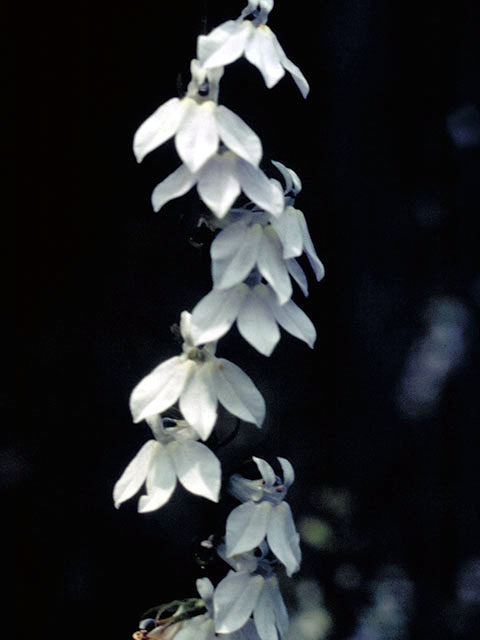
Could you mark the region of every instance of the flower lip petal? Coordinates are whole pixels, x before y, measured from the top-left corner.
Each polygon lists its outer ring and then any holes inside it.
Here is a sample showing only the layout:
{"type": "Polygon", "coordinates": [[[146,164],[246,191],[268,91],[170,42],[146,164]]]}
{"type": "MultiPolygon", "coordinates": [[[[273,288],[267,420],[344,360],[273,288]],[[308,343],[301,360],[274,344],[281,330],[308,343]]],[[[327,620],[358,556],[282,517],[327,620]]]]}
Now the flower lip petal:
{"type": "Polygon", "coordinates": [[[119,508],[120,504],[124,502],[136,494],[145,481],[153,454],[159,444],[154,440],[148,440],[141,448],[125,469],[122,475],[114,486],[113,495],[115,507],[119,508]]]}
{"type": "Polygon", "coordinates": [[[201,104],[195,104],[186,113],[179,127],[175,140],[176,149],[180,157],[192,173],[196,173],[217,150],[219,141],[215,116],[216,105],[212,100],[208,100],[201,104]]]}
{"type": "Polygon", "coordinates": [[[258,600],[259,595],[264,585],[264,578],[261,576],[253,576],[249,574],[241,573],[237,573],[230,571],[227,575],[216,587],[213,598],[215,626],[218,633],[232,633],[242,627],[246,623],[252,612],[258,600]]]}
{"type": "Polygon", "coordinates": [[[172,443],[167,446],[178,478],[182,485],[191,493],[202,496],[217,503],[218,501],[221,481],[221,469],[219,460],[211,450],[206,446],[198,442],[191,441],[187,441],[183,443],[172,443]]]}
{"type": "Polygon", "coordinates": [[[173,136],[177,131],[185,115],[194,102],[189,98],[180,99],[178,98],[172,98],[162,105],[140,125],[134,136],[133,148],[137,161],[141,162],[145,156],[173,136]]]}
{"type": "Polygon", "coordinates": [[[218,132],[225,145],[239,156],[253,165],[258,166],[262,156],[262,145],[258,136],[242,119],[229,109],[223,105],[219,105],[216,110],[215,114],[218,132]]]}

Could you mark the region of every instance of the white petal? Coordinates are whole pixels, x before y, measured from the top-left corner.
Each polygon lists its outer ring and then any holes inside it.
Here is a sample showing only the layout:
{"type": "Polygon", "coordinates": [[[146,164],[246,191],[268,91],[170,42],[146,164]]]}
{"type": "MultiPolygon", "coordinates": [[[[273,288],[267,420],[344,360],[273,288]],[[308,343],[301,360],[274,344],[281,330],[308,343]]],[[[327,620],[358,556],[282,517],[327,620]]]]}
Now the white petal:
{"type": "Polygon", "coordinates": [[[290,206],[285,209],[282,215],[275,219],[272,223],[278,235],[283,246],[283,258],[288,259],[300,256],[303,251],[303,236],[302,229],[294,208],[290,206]]]}
{"type": "Polygon", "coordinates": [[[245,48],[245,56],[247,60],[256,66],[262,74],[266,85],[269,88],[273,87],[284,75],[285,71],[279,59],[279,54],[275,45],[274,36],[270,28],[266,24],[261,24],[255,30],[255,32],[249,40],[245,48]]]}
{"type": "Polygon", "coordinates": [[[240,284],[226,290],[220,290],[214,289],[201,300],[195,307],[192,312],[192,335],[195,345],[217,340],[228,332],[236,318],[245,298],[250,289],[244,284],[240,284]]]}
{"type": "Polygon", "coordinates": [[[280,463],[283,473],[283,484],[289,487],[292,485],[295,479],[295,474],[294,469],[291,463],[286,459],[282,457],[277,457],[277,459],[280,463]]]}
{"type": "Polygon", "coordinates": [[[265,228],[262,236],[257,263],[260,272],[274,290],[277,295],[279,303],[283,304],[289,300],[292,294],[292,287],[289,275],[282,256],[282,248],[278,237],[274,229],[270,226],[265,228]]]}
{"type": "Polygon", "coordinates": [[[130,397],[130,408],[135,423],[139,422],[149,416],[160,413],[172,405],[178,398],[184,387],[186,381],[192,370],[197,365],[191,360],[187,360],[182,356],[176,356],[169,359],[158,366],[149,374],[141,380],[139,384],[134,388],[130,397]]]}
{"type": "Polygon", "coordinates": [[[250,378],[240,368],[229,361],[221,358],[216,359],[215,378],[215,386],[219,401],[229,412],[243,420],[254,423],[259,427],[262,425],[265,415],[265,402],[262,396],[250,378]]]}
{"type": "Polygon", "coordinates": [[[198,171],[211,156],[217,151],[219,140],[215,115],[216,105],[211,99],[199,105],[195,103],[187,112],[182,121],[175,138],[175,143],[178,154],[190,171],[194,173],[198,171]]]}
{"type": "Polygon", "coordinates": [[[217,398],[212,376],[212,370],[214,363],[208,362],[201,364],[196,364],[193,372],[181,394],[179,403],[180,409],[186,420],[200,436],[204,440],[208,439],[217,418],[217,398]]]}
{"type": "Polygon", "coordinates": [[[248,162],[256,166],[259,164],[262,156],[262,145],[260,140],[256,133],[238,116],[233,112],[224,106],[221,105],[216,108],[216,117],[218,133],[225,145],[239,156],[248,162]]]}
{"type": "Polygon", "coordinates": [[[292,191],[296,194],[302,190],[302,186],[301,181],[299,177],[296,172],[277,161],[271,160],[272,164],[279,170],[283,177],[285,181],[285,193],[292,191]]]}
{"type": "Polygon", "coordinates": [[[202,599],[206,602],[212,601],[214,590],[211,580],[207,577],[204,578],[200,578],[196,580],[196,587],[197,591],[202,599]]]}
{"type": "Polygon", "coordinates": [[[261,576],[252,576],[247,573],[237,573],[230,571],[227,575],[216,587],[213,600],[214,604],[214,616],[216,623],[216,631],[219,633],[231,633],[239,629],[246,623],[252,612],[258,600],[259,595],[264,585],[264,578],[261,576]]]}
{"type": "Polygon", "coordinates": [[[259,636],[261,640],[278,640],[278,636],[276,626],[275,611],[270,592],[266,587],[266,583],[260,595],[254,610],[254,621],[259,636]]]}
{"type": "Polygon", "coordinates": [[[307,279],[305,273],[299,263],[293,258],[285,261],[286,267],[289,273],[298,284],[304,296],[308,296],[308,284],[307,279]]]}
{"type": "Polygon", "coordinates": [[[159,146],[175,134],[181,121],[192,101],[188,98],[181,100],[178,98],[172,98],[161,106],[149,117],[145,120],[135,133],[133,145],[134,152],[138,162],[141,162],[146,155],[159,146]]]}
{"type": "Polygon", "coordinates": [[[316,252],[308,228],[304,215],[301,211],[297,210],[299,215],[299,221],[303,235],[304,250],[317,279],[319,281],[325,276],[325,269],[316,252]]]}
{"type": "Polygon", "coordinates": [[[272,487],[275,483],[276,479],[274,470],[268,462],[263,459],[253,456],[252,458],[256,465],[267,487],[272,487]]]}
{"type": "Polygon", "coordinates": [[[256,264],[260,242],[263,232],[259,223],[248,227],[240,221],[230,225],[218,234],[211,246],[212,268],[212,277],[215,288],[227,289],[241,282],[245,279],[256,264]]]}
{"type": "Polygon", "coordinates": [[[265,584],[257,603],[254,613],[254,619],[257,630],[261,640],[277,640],[277,629],[281,640],[288,630],[288,614],[278,586],[278,580],[274,575],[265,580],[265,584]]]}
{"type": "MultiPolygon", "coordinates": [[[[169,638],[177,640],[211,640],[214,636],[215,630],[213,621],[208,614],[203,614],[179,623],[179,630],[175,632],[175,624],[164,630],[162,634],[156,637],[166,640],[169,638]],[[169,629],[172,632],[169,634],[169,629]]],[[[146,638],[155,637],[151,631],[146,638]]]]}
{"type": "Polygon", "coordinates": [[[113,495],[115,507],[119,508],[120,504],[124,502],[137,493],[145,481],[153,453],[159,444],[154,440],[148,440],[141,448],[125,469],[122,475],[114,486],[113,495]]]}
{"type": "Polygon", "coordinates": [[[305,99],[309,92],[309,85],[305,77],[299,68],[291,61],[287,57],[278,40],[272,32],[272,39],[280,61],[283,66],[291,75],[302,95],[305,99]]]}
{"type": "Polygon", "coordinates": [[[224,66],[236,60],[242,56],[244,51],[246,42],[252,33],[253,25],[248,21],[237,23],[231,19],[215,28],[206,36],[199,36],[197,42],[197,56],[203,66],[207,69],[224,66]]]}
{"type": "Polygon", "coordinates": [[[190,190],[196,181],[196,177],[183,165],[181,166],[156,186],[152,193],[151,200],[154,211],[159,211],[168,201],[181,196],[190,190]]]}
{"type": "Polygon", "coordinates": [[[159,444],[155,451],[146,480],[147,495],[141,496],[138,506],[138,511],[142,513],[149,512],[158,509],[168,501],[174,490],[176,485],[176,475],[172,463],[165,447],[159,444]]]}
{"type": "Polygon", "coordinates": [[[221,466],[219,460],[209,448],[198,442],[188,441],[183,443],[175,442],[170,443],[167,447],[174,465],[177,476],[184,487],[193,494],[200,495],[215,502],[218,502],[221,479],[221,466]]]}
{"type": "Polygon", "coordinates": [[[267,541],[272,551],[275,555],[286,567],[287,575],[290,576],[300,568],[301,554],[299,543],[299,535],[296,530],[291,511],[288,503],[282,502],[272,509],[272,514],[269,521],[267,532],[267,541]]]}
{"type": "Polygon", "coordinates": [[[291,300],[280,306],[272,294],[271,301],[271,306],[272,312],[277,322],[288,332],[292,335],[304,341],[313,349],[316,338],[316,331],[314,325],[305,313],[291,300]]]}
{"type": "Polygon", "coordinates": [[[280,332],[270,307],[266,302],[259,286],[265,289],[264,285],[257,285],[246,298],[242,307],[238,314],[237,325],[239,331],[243,338],[262,354],[266,356],[270,356],[274,349],[280,338],[280,332]]]}
{"type": "Polygon", "coordinates": [[[243,190],[250,199],[261,208],[276,216],[282,213],[284,206],[284,197],[282,191],[265,176],[264,172],[238,157],[236,168],[237,175],[243,190]]]}
{"type": "Polygon", "coordinates": [[[256,503],[249,501],[235,508],[228,516],[226,526],[226,555],[229,557],[250,551],[254,549],[262,543],[266,535],[269,520],[273,507],[272,503],[268,502],[264,502],[256,503]]]}
{"type": "Polygon", "coordinates": [[[197,187],[200,197],[216,216],[220,218],[224,217],[231,207],[241,191],[240,184],[235,169],[235,156],[230,152],[226,152],[221,155],[214,155],[201,170],[199,176],[197,187]]]}

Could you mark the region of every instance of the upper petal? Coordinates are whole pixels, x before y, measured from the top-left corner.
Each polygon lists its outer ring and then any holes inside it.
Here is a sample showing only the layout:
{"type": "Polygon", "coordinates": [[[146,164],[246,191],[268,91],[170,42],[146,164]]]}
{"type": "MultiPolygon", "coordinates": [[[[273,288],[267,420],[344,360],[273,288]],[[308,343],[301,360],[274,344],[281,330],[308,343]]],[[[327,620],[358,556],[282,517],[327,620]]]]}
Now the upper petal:
{"type": "Polygon", "coordinates": [[[267,541],[272,551],[275,555],[286,567],[287,575],[290,576],[299,569],[301,560],[301,552],[299,544],[299,535],[296,530],[290,507],[287,502],[283,502],[273,507],[267,530],[267,541]]]}
{"type": "Polygon", "coordinates": [[[221,358],[216,359],[215,376],[215,385],[218,399],[223,406],[231,413],[248,422],[254,422],[259,428],[262,424],[265,416],[265,402],[262,396],[250,378],[240,368],[229,361],[221,358]]]}
{"type": "Polygon", "coordinates": [[[267,487],[273,487],[276,479],[274,470],[268,462],[261,458],[254,456],[252,458],[256,465],[267,487]]]}
{"type": "Polygon", "coordinates": [[[283,475],[283,484],[289,487],[292,485],[295,479],[295,474],[294,469],[291,463],[285,458],[281,457],[276,457],[282,467],[283,475]]]}
{"type": "Polygon", "coordinates": [[[240,117],[223,105],[219,105],[216,110],[217,129],[221,139],[227,147],[248,162],[256,166],[259,164],[262,156],[262,145],[258,136],[240,117]]]}
{"type": "Polygon", "coordinates": [[[230,20],[215,28],[206,36],[202,35],[198,37],[197,44],[197,57],[205,68],[222,67],[236,60],[242,56],[244,51],[246,42],[251,34],[253,27],[249,21],[238,22],[230,20]]]}
{"type": "Polygon", "coordinates": [[[152,456],[158,444],[155,440],[148,440],[141,448],[125,469],[122,475],[116,483],[113,492],[114,504],[117,509],[122,503],[137,493],[137,492],[145,481],[152,456]]]}
{"type": "Polygon", "coordinates": [[[156,186],[152,193],[151,200],[154,211],[158,211],[169,201],[185,194],[196,183],[196,177],[183,164],[181,166],[156,186]]]}
{"type": "Polygon", "coordinates": [[[178,98],[172,98],[162,105],[140,125],[134,136],[133,149],[138,162],[141,162],[146,155],[159,146],[175,134],[186,112],[193,101],[187,98],[181,100],[178,98]]]}
{"type": "Polygon", "coordinates": [[[146,480],[147,495],[141,496],[138,506],[138,511],[142,513],[149,512],[158,509],[168,501],[174,490],[176,485],[176,474],[166,448],[157,442],[158,445],[153,456],[146,480]]]}
{"type": "Polygon", "coordinates": [[[245,57],[261,71],[266,85],[269,88],[273,87],[283,76],[285,71],[279,59],[279,54],[275,45],[274,38],[275,37],[268,25],[262,24],[257,27],[254,33],[247,43],[245,49],[245,57]]]}
{"type": "Polygon", "coordinates": [[[162,412],[173,404],[178,398],[195,364],[192,360],[186,359],[182,356],[176,356],[169,359],[158,366],[149,374],[140,381],[134,389],[130,397],[130,408],[135,423],[139,422],[149,416],[162,412]]]}
{"type": "Polygon", "coordinates": [[[219,140],[215,115],[216,105],[211,99],[201,104],[197,104],[192,100],[193,104],[186,113],[179,127],[175,140],[176,149],[179,155],[190,171],[194,173],[200,169],[208,159],[217,151],[219,140]]]}
{"type": "Polygon", "coordinates": [[[235,508],[228,516],[226,526],[226,555],[230,557],[253,550],[262,543],[266,535],[269,520],[273,507],[270,502],[265,502],[255,503],[250,501],[242,504],[235,508]]]}
{"type": "Polygon", "coordinates": [[[227,575],[216,587],[213,598],[214,608],[215,628],[218,633],[231,633],[239,629],[246,623],[252,612],[258,600],[259,595],[264,585],[264,578],[261,576],[253,576],[247,573],[237,573],[230,571],[227,575]]]}
{"type": "Polygon", "coordinates": [[[173,442],[167,445],[178,478],[184,487],[193,494],[200,495],[215,502],[218,502],[221,479],[221,466],[219,460],[211,450],[206,446],[198,442],[192,441],[182,442],[184,443],[173,442]]]}

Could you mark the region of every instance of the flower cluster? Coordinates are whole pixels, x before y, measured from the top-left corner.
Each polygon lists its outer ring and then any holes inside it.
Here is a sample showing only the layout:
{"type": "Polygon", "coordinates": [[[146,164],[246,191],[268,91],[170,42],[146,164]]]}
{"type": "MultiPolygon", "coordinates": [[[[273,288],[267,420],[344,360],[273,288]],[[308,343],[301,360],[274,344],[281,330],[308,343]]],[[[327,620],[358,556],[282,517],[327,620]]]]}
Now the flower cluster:
{"type": "MultiPolygon", "coordinates": [[[[239,420],[262,426],[266,411],[264,399],[250,377],[234,363],[216,355],[217,343],[235,323],[241,336],[262,355],[270,356],[280,339],[280,327],[312,348],[317,334],[310,319],[293,300],[294,283],[308,296],[307,276],[297,259],[304,254],[318,282],[325,272],[314,247],[303,212],[293,206],[303,186],[297,173],[276,160],[271,163],[284,182],[269,176],[259,167],[263,157],[262,143],[254,130],[229,108],[219,103],[220,83],[225,67],[243,56],[259,69],[269,89],[288,71],[305,98],[310,88],[300,69],[289,60],[267,22],[274,0],[251,0],[236,20],[229,20],[197,40],[196,58],[190,62],[191,79],[183,98],[171,97],[143,122],[134,136],[134,152],[138,162],[172,138],[182,164],[154,188],[151,205],[157,211],[195,186],[208,212],[198,221],[216,233],[210,247],[212,290],[191,309],[180,314],[179,332],[183,341],[181,353],[160,363],[138,383],[131,394],[130,407],[134,422],[146,420],[154,436],[142,446],[114,487],[114,503],[118,507],[145,486],[146,493],[139,498],[138,510],[145,513],[162,507],[172,496],[178,481],[192,493],[216,502],[221,498],[221,463],[207,443],[218,420],[218,403],[239,420]],[[174,408],[182,417],[176,420],[163,415],[174,408]],[[243,192],[242,203],[236,202],[243,192]]],[[[237,474],[231,475],[227,489],[240,503],[228,516],[224,537],[215,550],[231,569],[215,587],[207,578],[196,581],[202,607],[181,605],[170,619],[156,619],[147,637],[206,640],[220,635],[237,640],[276,640],[285,636],[289,620],[276,577],[277,568],[283,564],[288,577],[299,570],[301,558],[299,539],[290,507],[283,499],[294,480],[294,469],[287,459],[278,457],[282,478],[265,459],[253,457],[260,477],[252,480],[237,474]]]]}

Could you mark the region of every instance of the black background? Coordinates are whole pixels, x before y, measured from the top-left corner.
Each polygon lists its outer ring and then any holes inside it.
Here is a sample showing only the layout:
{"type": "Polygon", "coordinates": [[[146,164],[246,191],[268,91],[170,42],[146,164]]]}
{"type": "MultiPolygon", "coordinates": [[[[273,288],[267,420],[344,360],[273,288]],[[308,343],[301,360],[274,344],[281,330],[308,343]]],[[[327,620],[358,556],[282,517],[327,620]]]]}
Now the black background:
{"type": "MultiPolygon", "coordinates": [[[[261,434],[249,426],[223,454],[226,462],[254,455],[290,457],[298,473],[289,501],[297,516],[316,514],[315,492],[329,486],[346,493],[352,505],[348,522],[337,523],[340,543],[329,554],[305,547],[304,575],[316,578],[325,590],[335,638],[350,638],[363,606],[368,606],[368,581],[385,562],[401,566],[416,587],[408,638],[473,638],[475,610],[467,617],[456,608],[455,587],[461,564],[480,554],[478,486],[479,272],[478,264],[479,146],[456,147],[447,126],[449,116],[466,105],[479,106],[478,5],[465,0],[452,3],[343,0],[291,4],[278,0],[269,22],[290,58],[300,66],[312,88],[305,102],[288,75],[268,92],[258,71],[242,60],[226,69],[219,97],[259,133],[265,146],[262,167],[272,175],[271,157],[297,170],[304,184],[296,205],[303,210],[328,275],[320,285],[310,278],[310,298],[299,302],[317,326],[318,338],[314,352],[285,334],[270,360],[256,354],[233,329],[218,349],[248,372],[265,396],[269,413],[261,434]],[[448,379],[434,414],[414,420],[403,417],[394,398],[412,342],[425,332],[425,313],[432,296],[454,296],[470,313],[463,363],[448,379]],[[346,559],[357,567],[361,578],[357,591],[346,595],[332,584],[335,568],[346,559]]],[[[207,535],[214,512],[209,504],[178,489],[168,506],[152,515],[137,515],[135,499],[115,511],[111,498],[113,484],[148,435],[146,426],[131,424],[127,400],[132,387],[160,361],[178,352],[169,328],[210,289],[208,245],[198,249],[191,242],[200,208],[195,190],[153,214],[149,200],[151,189],[179,164],[171,141],[136,165],[130,144],[136,128],[156,107],[178,93],[178,75],[185,87],[198,33],[240,13],[242,2],[210,0],[196,3],[44,4],[22,8],[9,24],[18,55],[15,154],[17,163],[18,315],[17,397],[5,405],[14,411],[1,453],[3,488],[14,497],[21,637],[29,637],[33,629],[77,638],[130,637],[142,611],[157,603],[195,594],[194,581],[201,573],[191,557],[195,537],[207,535]]]]}

